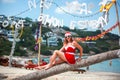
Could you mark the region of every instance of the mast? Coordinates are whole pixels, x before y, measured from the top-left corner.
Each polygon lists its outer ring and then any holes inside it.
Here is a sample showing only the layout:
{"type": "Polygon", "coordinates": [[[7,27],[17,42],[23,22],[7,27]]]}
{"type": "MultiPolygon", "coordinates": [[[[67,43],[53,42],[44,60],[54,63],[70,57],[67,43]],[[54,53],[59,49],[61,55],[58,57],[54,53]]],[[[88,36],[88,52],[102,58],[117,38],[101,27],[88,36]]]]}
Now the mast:
{"type": "MultiPolygon", "coordinates": [[[[118,24],[119,32],[119,37],[120,35],[120,25],[119,21],[118,8],[116,2],[116,0],[115,0],[115,4],[114,2],[116,11],[116,16],[118,24]]],[[[119,47],[120,45],[120,37],[119,39],[119,47]]]]}
{"type": "Polygon", "coordinates": [[[38,45],[39,43],[38,47],[39,45],[38,54],[38,65],[40,65],[41,58],[40,57],[41,46],[42,38],[41,39],[42,35],[41,37],[42,33],[42,22],[43,14],[43,10],[44,0],[41,0],[40,6],[41,4],[40,9],[41,7],[40,16],[40,22],[39,35],[39,41],[38,45]]]}

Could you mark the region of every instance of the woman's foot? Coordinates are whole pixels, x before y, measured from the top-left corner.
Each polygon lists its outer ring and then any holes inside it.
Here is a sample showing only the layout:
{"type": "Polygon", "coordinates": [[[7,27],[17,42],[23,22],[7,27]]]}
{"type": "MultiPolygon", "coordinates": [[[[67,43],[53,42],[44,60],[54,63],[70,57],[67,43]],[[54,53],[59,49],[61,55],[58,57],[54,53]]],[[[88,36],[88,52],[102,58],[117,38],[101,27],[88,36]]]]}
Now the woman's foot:
{"type": "Polygon", "coordinates": [[[43,68],[46,70],[52,67],[52,66],[53,65],[49,64],[45,66],[47,67],[43,68]]]}
{"type": "Polygon", "coordinates": [[[39,67],[35,67],[34,69],[39,70],[46,68],[43,66],[37,66],[39,67]]]}
{"type": "Polygon", "coordinates": [[[41,69],[41,66],[37,66],[39,67],[35,67],[34,69],[39,70],[41,69]]]}

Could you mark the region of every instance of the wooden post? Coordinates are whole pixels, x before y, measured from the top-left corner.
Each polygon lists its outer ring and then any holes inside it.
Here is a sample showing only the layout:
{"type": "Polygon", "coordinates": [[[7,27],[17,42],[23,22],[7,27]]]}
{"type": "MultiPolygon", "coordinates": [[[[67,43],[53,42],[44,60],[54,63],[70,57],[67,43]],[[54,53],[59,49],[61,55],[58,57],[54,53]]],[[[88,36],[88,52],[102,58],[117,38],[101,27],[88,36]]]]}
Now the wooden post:
{"type": "MultiPolygon", "coordinates": [[[[119,32],[119,37],[120,35],[120,27],[119,18],[117,5],[115,0],[115,4],[114,2],[116,11],[116,16],[118,24],[119,32]]],[[[119,47],[120,45],[120,37],[119,39],[119,47]]]]}
{"type": "Polygon", "coordinates": [[[41,58],[40,57],[41,45],[42,39],[41,38],[42,26],[42,22],[43,12],[43,8],[44,0],[41,0],[41,13],[40,11],[41,18],[40,16],[41,20],[40,18],[41,21],[40,22],[39,35],[39,43],[38,56],[38,65],[40,65],[41,58]]]}
{"type": "Polygon", "coordinates": [[[9,67],[12,67],[11,62],[12,64],[12,59],[15,49],[16,43],[16,39],[18,35],[18,30],[15,26],[15,30],[13,38],[14,38],[12,44],[11,53],[10,51],[9,60],[9,67]]]}

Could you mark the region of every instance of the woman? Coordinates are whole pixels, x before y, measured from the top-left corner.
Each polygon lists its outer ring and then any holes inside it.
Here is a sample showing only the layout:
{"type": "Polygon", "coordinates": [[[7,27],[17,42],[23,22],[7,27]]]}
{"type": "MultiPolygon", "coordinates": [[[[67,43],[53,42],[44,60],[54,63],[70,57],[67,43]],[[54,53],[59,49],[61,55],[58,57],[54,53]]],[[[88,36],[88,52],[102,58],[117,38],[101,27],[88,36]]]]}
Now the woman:
{"type": "Polygon", "coordinates": [[[69,64],[75,64],[76,60],[75,61],[75,52],[76,48],[78,48],[80,52],[79,58],[77,60],[81,60],[81,59],[83,52],[83,48],[75,41],[74,41],[70,32],[68,32],[65,34],[65,38],[62,48],[59,50],[55,50],[53,54],[50,58],[50,62],[46,65],[41,67],[42,66],[37,67],[37,69],[42,69],[43,68],[48,69],[52,67],[54,65],[59,64],[65,62],[67,62],[69,64]]]}

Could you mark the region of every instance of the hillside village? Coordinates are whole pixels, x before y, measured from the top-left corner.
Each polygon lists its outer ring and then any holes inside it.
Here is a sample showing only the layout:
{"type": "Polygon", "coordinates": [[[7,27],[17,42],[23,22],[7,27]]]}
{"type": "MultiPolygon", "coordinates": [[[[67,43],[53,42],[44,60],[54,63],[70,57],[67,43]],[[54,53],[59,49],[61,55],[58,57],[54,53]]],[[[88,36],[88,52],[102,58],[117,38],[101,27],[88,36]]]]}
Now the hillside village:
{"type": "MultiPolygon", "coordinates": [[[[37,33],[39,29],[39,22],[35,21],[31,21],[33,20],[27,17],[28,18],[13,17],[15,16],[10,17],[10,19],[8,18],[4,15],[0,15],[0,48],[1,48],[0,51],[1,55],[6,54],[4,55],[9,55],[11,47],[12,42],[14,39],[13,35],[14,35],[15,32],[14,31],[12,27],[11,29],[11,25],[16,25],[22,26],[22,23],[24,24],[22,36],[20,38],[16,38],[16,42],[17,42],[15,50],[15,54],[13,55],[24,56],[28,56],[29,52],[33,52],[30,54],[33,55],[37,53],[37,50],[35,50],[36,43],[36,38],[38,37],[38,33],[37,33]],[[19,22],[21,19],[23,22],[19,22]],[[9,22],[4,22],[7,21],[9,22]],[[14,24],[13,23],[14,21],[14,24]]],[[[65,34],[67,30],[68,31],[72,33],[73,37],[81,37],[83,38],[87,36],[93,36],[97,35],[101,33],[100,30],[93,31],[81,30],[77,29],[73,30],[70,30],[67,26],[61,27],[48,26],[49,23],[45,25],[42,25],[42,42],[41,47],[42,45],[41,53],[44,55],[50,55],[52,50],[59,49],[62,45],[62,43],[64,39],[64,32],[65,34]]],[[[96,54],[102,52],[104,52],[110,50],[119,49],[119,36],[115,34],[109,33],[107,33],[104,37],[97,40],[81,42],[78,42],[81,44],[84,49],[84,53],[91,54],[96,54]]],[[[17,33],[19,35],[21,31],[21,27],[17,33]]]]}

